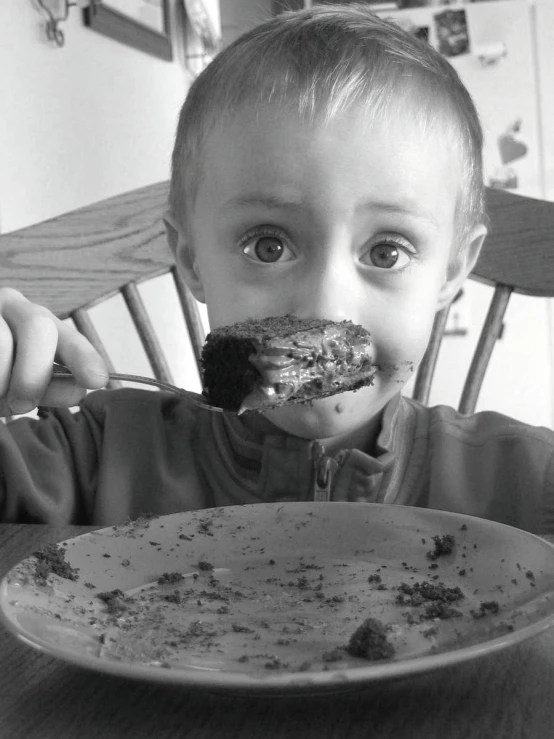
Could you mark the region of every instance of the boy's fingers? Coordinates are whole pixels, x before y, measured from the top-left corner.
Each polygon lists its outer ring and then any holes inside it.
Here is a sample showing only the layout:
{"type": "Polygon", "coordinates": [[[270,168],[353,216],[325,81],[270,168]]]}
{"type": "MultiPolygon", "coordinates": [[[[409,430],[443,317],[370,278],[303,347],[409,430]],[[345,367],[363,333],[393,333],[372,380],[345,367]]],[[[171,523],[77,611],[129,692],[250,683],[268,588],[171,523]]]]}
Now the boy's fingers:
{"type": "Polygon", "coordinates": [[[14,344],[11,331],[0,315],[0,398],[4,397],[8,390],[12,371],[12,367],[14,344]]]}
{"type": "Polygon", "coordinates": [[[19,330],[23,342],[17,344],[13,375],[6,401],[10,409],[14,414],[27,412],[38,405],[57,407],[69,407],[78,404],[85,395],[87,389],[96,389],[105,386],[108,380],[108,374],[102,359],[84,336],[69,325],[47,314],[47,316],[37,316],[27,325],[21,326],[19,330]],[[74,378],[64,378],[52,379],[53,351],[58,360],[67,366],[74,373],[74,378]],[[43,345],[38,359],[33,348],[39,344],[39,334],[43,345]]]}
{"type": "Polygon", "coordinates": [[[107,384],[109,378],[107,368],[102,358],[86,338],[69,324],[59,321],[59,332],[58,347],[55,358],[71,370],[77,381],[83,388],[96,389],[103,387],[107,384]]]}
{"type": "MultiPolygon", "coordinates": [[[[18,315],[16,325],[9,324],[15,339],[15,353],[7,395],[4,399],[13,413],[25,413],[35,407],[45,392],[50,381],[58,337],[58,331],[55,318],[45,310],[27,307],[23,313],[18,315]]],[[[15,317],[11,314],[8,318],[8,322],[15,317]]]]}
{"type": "MultiPolygon", "coordinates": [[[[54,379],[48,386],[44,394],[35,405],[51,407],[69,407],[78,405],[82,399],[86,394],[86,389],[76,383],[73,379],[64,378],[62,379],[54,379]]],[[[19,407],[17,402],[4,400],[0,400],[0,418],[27,412],[33,409],[33,407],[26,407],[22,401],[19,407]]]]}
{"type": "Polygon", "coordinates": [[[77,405],[86,395],[87,390],[71,378],[58,378],[51,381],[47,388],[45,393],[39,400],[38,405],[50,407],[69,407],[77,405]]]}
{"type": "Polygon", "coordinates": [[[0,415],[27,413],[39,404],[61,406],[72,406],[79,402],[85,394],[85,388],[96,389],[104,386],[108,380],[107,368],[101,357],[84,336],[69,324],[58,319],[48,310],[32,303],[17,291],[3,288],[0,293],[0,415]],[[56,380],[50,387],[54,357],[68,366],[75,375],[75,379],[56,380]]]}
{"type": "Polygon", "coordinates": [[[5,401],[4,400],[0,400],[0,418],[4,418],[12,415],[12,413],[9,407],[5,401]]]}

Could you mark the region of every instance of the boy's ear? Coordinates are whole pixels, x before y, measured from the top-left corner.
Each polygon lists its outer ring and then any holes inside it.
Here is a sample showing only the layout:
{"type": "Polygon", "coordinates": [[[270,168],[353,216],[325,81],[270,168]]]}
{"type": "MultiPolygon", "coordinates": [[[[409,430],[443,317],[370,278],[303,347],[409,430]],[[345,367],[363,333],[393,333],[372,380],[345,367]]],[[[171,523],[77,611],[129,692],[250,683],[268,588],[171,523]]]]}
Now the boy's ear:
{"type": "Polygon", "coordinates": [[[171,212],[167,211],[163,217],[167,238],[168,244],[174,256],[179,273],[182,277],[195,298],[200,302],[205,303],[204,291],[198,269],[196,257],[189,239],[185,234],[181,225],[171,212]]]}
{"type": "Polygon", "coordinates": [[[478,225],[466,238],[466,243],[459,250],[458,254],[450,260],[447,270],[447,274],[439,295],[437,310],[441,310],[447,306],[455,297],[458,293],[463,283],[470,273],[476,263],[480,253],[482,245],[487,234],[487,228],[483,225],[478,225]]]}

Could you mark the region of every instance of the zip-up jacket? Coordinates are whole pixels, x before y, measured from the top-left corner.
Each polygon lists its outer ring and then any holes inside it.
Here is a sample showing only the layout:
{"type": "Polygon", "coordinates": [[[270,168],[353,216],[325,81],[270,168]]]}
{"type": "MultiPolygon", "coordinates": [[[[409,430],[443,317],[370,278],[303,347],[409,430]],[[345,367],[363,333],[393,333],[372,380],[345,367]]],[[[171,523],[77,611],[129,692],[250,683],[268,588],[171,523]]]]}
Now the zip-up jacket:
{"type": "Polygon", "coordinates": [[[147,513],[164,514],[207,507],[283,501],[330,500],[380,502],[433,508],[483,517],[538,533],[554,533],[554,431],[533,427],[491,411],[464,417],[445,405],[429,408],[398,395],[385,407],[374,457],[357,449],[345,449],[328,458],[318,442],[280,434],[255,434],[234,414],[209,412],[168,394],[130,389],[89,393],[76,414],[64,409],[51,410],[45,419],[22,418],[0,426],[0,520],[4,522],[81,523],[110,526],[147,513]]]}

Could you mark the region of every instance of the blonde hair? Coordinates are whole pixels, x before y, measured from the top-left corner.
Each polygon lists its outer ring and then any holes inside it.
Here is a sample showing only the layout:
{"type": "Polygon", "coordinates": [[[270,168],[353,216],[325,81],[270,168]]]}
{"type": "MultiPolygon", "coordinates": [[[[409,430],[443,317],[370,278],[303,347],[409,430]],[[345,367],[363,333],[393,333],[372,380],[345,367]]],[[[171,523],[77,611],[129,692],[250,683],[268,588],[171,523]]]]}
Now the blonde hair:
{"type": "Polygon", "coordinates": [[[325,123],[352,106],[362,107],[370,116],[409,111],[410,119],[430,135],[445,134],[459,157],[462,174],[457,214],[457,232],[459,245],[473,226],[485,221],[482,151],[483,135],[478,115],[470,95],[452,66],[434,49],[394,23],[380,18],[362,4],[324,5],[301,11],[283,13],[249,31],[221,52],[193,83],[180,113],[173,155],[169,206],[185,230],[194,205],[202,173],[202,156],[212,134],[239,110],[273,103],[311,122],[325,123]]]}

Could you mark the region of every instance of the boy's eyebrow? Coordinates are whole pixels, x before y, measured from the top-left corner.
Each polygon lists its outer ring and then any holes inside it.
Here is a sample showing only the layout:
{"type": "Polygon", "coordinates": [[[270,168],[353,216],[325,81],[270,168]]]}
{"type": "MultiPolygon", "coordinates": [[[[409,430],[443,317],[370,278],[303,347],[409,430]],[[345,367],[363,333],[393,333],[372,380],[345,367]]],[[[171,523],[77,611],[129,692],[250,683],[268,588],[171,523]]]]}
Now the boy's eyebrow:
{"type": "Polygon", "coordinates": [[[292,207],[300,207],[302,203],[301,199],[286,198],[273,195],[260,195],[259,192],[245,195],[234,197],[224,202],[222,207],[226,210],[231,210],[249,207],[287,208],[292,207]]]}
{"type": "Polygon", "coordinates": [[[404,204],[400,203],[393,203],[386,201],[371,201],[366,203],[361,204],[357,209],[362,210],[377,210],[388,213],[404,215],[427,223],[436,229],[439,225],[432,212],[421,208],[420,206],[414,206],[409,203],[404,204]]]}
{"type": "MultiPolygon", "coordinates": [[[[277,196],[270,194],[253,193],[234,197],[224,202],[222,206],[224,210],[238,210],[251,207],[263,207],[276,209],[289,208],[298,208],[302,206],[302,200],[277,196]]],[[[377,210],[388,213],[404,215],[426,223],[437,229],[439,225],[431,212],[422,209],[409,203],[404,204],[373,200],[359,205],[356,211],[377,210]]]]}

